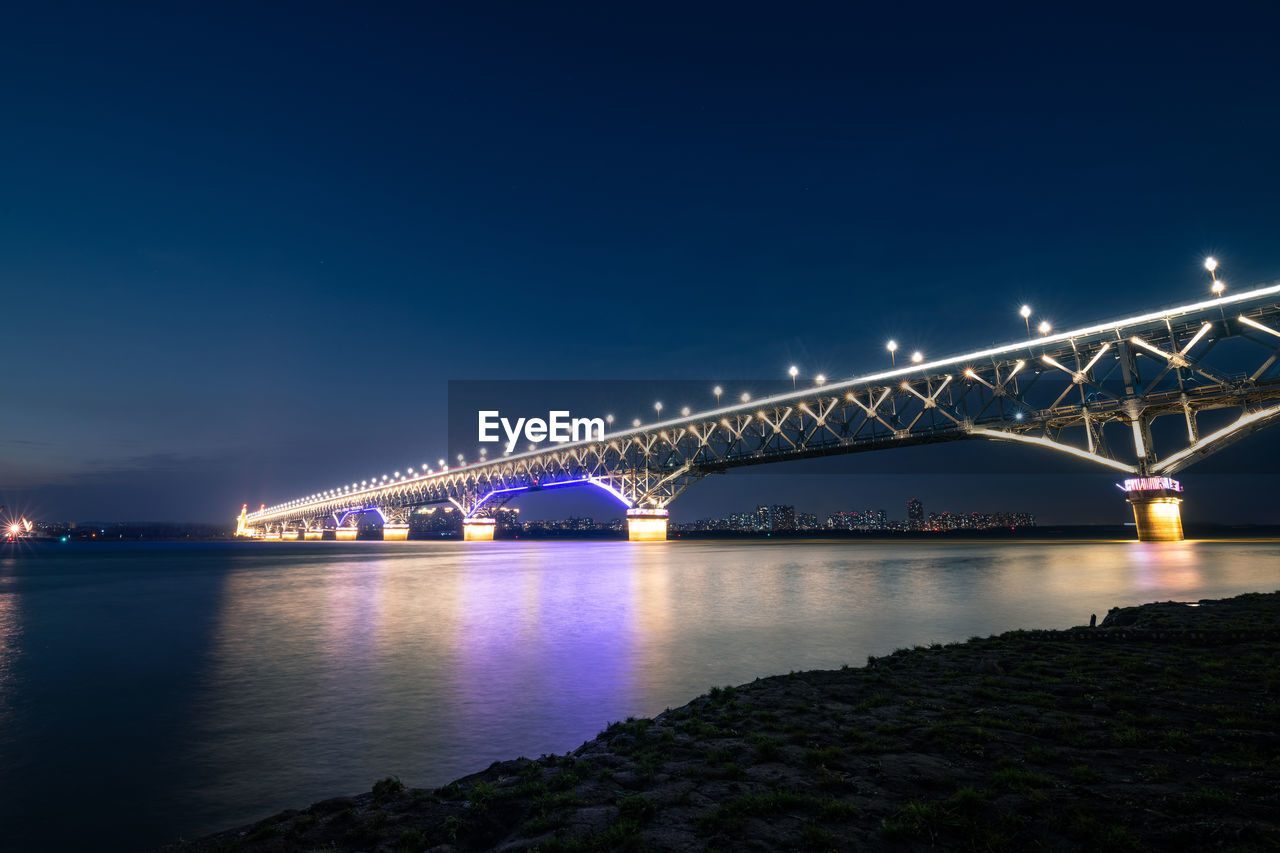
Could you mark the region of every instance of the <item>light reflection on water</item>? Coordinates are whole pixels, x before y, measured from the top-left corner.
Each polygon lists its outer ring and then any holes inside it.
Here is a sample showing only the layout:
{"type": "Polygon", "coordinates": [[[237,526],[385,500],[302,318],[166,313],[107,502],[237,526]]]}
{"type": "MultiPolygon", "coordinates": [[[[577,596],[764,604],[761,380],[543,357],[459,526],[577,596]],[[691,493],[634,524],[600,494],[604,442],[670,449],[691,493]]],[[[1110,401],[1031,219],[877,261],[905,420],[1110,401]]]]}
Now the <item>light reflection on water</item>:
{"type": "Polygon", "coordinates": [[[696,542],[520,542],[481,543],[265,543],[197,550],[178,547],[40,553],[0,567],[0,712],[13,707],[0,746],[0,823],[47,837],[57,809],[34,794],[43,779],[97,779],[107,764],[118,785],[98,793],[82,815],[95,834],[128,850],[231,825],[337,794],[367,790],[377,778],[397,774],[409,785],[436,786],[502,758],[571,750],[613,720],[680,705],[711,687],[794,670],[855,664],[903,645],[961,639],[1015,628],[1077,626],[1114,605],[1221,596],[1280,587],[1280,546],[1263,543],[1035,543],[696,542]],[[70,732],[87,728],[94,748],[74,748],[70,732]],[[75,703],[107,709],[86,715],[75,703]],[[139,817],[139,801],[158,805],[139,817]]]}

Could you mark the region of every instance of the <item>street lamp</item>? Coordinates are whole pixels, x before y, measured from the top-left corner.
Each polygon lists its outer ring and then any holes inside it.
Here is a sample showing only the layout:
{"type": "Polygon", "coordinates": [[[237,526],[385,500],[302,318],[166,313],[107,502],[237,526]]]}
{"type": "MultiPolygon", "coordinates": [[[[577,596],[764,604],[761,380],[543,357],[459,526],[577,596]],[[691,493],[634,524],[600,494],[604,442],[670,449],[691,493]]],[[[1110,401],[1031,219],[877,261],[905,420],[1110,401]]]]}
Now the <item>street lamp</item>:
{"type": "Polygon", "coordinates": [[[690,415],[691,411],[690,407],[686,406],[681,408],[681,415],[686,417],[690,415]]]}
{"type": "Polygon", "coordinates": [[[718,385],[714,387],[713,392],[716,398],[717,402],[717,407],[719,403],[721,395],[723,391],[722,387],[718,385]]]}
{"type": "Polygon", "coordinates": [[[896,352],[898,345],[896,341],[891,339],[887,342],[886,347],[891,355],[891,363],[896,367],[896,352]]]}
{"type": "Polygon", "coordinates": [[[1039,333],[1043,335],[1048,335],[1052,328],[1050,323],[1046,320],[1039,323],[1038,328],[1039,333]]]}
{"type": "Polygon", "coordinates": [[[916,351],[912,353],[911,358],[912,363],[917,364],[921,363],[924,359],[923,355],[920,351],[916,351]]]}
{"type": "Polygon", "coordinates": [[[660,416],[661,412],[663,408],[663,404],[658,400],[654,405],[655,412],[660,416]]]}
{"type": "Polygon", "coordinates": [[[793,381],[793,390],[796,386],[796,380],[798,373],[798,369],[795,365],[791,365],[788,372],[793,381]]]}
{"type": "Polygon", "coordinates": [[[826,378],[824,374],[818,374],[815,378],[815,383],[820,386],[826,383],[826,378]]]}
{"type": "Polygon", "coordinates": [[[1211,291],[1220,298],[1225,289],[1225,282],[1216,278],[1216,270],[1219,264],[1215,258],[1211,257],[1207,257],[1204,262],[1204,268],[1211,273],[1212,280],[1211,291]]]}
{"type": "Polygon", "coordinates": [[[1031,314],[1031,309],[1029,305],[1023,304],[1018,312],[1024,320],[1027,330],[1027,336],[1030,337],[1029,318],[1031,314]]]}
{"type": "Polygon", "coordinates": [[[634,420],[633,418],[633,427],[637,428],[641,426],[641,421],[639,418],[635,418],[634,420]]]}
{"type": "Polygon", "coordinates": [[[749,393],[746,392],[742,393],[740,398],[743,403],[749,402],[751,398],[749,393]]]}

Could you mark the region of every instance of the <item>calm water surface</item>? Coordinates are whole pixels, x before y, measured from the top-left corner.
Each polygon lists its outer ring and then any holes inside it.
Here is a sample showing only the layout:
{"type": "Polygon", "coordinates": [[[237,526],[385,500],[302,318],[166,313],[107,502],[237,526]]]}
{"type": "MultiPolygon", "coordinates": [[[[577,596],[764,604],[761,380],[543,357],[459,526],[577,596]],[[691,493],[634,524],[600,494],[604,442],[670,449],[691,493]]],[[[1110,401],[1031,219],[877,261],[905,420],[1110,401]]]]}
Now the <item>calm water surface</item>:
{"type": "Polygon", "coordinates": [[[570,751],[615,719],[656,714],[712,687],[789,671],[854,664],[904,645],[962,639],[1022,627],[1070,627],[1114,605],[1218,597],[1280,588],[1280,545],[1273,543],[1086,544],[671,542],[634,546],[624,542],[368,543],[180,545],[63,545],[0,552],[0,849],[133,850],[234,825],[337,794],[368,790],[377,778],[396,774],[411,786],[435,786],[508,757],[570,751]]]}

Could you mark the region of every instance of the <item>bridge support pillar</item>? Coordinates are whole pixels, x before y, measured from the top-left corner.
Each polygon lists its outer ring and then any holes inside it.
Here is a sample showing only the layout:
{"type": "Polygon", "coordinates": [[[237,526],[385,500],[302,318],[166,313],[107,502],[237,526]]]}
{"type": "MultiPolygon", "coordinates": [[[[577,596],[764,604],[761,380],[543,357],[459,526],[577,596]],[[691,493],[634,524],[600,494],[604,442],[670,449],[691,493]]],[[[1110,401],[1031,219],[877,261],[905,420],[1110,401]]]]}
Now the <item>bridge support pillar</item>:
{"type": "Polygon", "coordinates": [[[463,535],[464,541],[493,541],[494,533],[496,526],[496,518],[478,517],[476,518],[463,518],[463,535]]]}
{"type": "Polygon", "coordinates": [[[383,529],[383,541],[405,541],[408,539],[409,527],[408,523],[397,523],[389,522],[384,524],[383,529]]]}
{"type": "Polygon", "coordinates": [[[1180,514],[1181,486],[1177,481],[1161,477],[1125,481],[1126,500],[1132,505],[1139,541],[1145,542],[1168,541],[1181,541],[1184,537],[1180,514]]]}
{"type": "Polygon", "coordinates": [[[354,527],[340,527],[334,530],[334,538],[338,541],[353,541],[357,538],[358,532],[358,528],[354,527]]]}
{"type": "Polygon", "coordinates": [[[645,508],[627,510],[628,540],[633,542],[648,541],[663,541],[667,540],[668,516],[668,510],[664,509],[645,508]]]}
{"type": "Polygon", "coordinates": [[[321,529],[308,529],[304,531],[303,538],[307,541],[317,541],[323,538],[324,531],[321,529]]]}

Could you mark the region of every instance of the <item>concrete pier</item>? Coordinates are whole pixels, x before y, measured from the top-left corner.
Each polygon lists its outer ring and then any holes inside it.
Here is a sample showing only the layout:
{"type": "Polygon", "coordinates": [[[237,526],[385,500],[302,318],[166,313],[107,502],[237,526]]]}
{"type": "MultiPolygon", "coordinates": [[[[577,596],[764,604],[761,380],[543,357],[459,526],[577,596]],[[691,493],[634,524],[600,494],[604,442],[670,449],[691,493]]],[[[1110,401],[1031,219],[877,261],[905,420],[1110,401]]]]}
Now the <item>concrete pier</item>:
{"type": "Polygon", "coordinates": [[[358,529],[354,527],[344,527],[335,529],[335,539],[338,541],[354,541],[357,537],[358,533],[358,529]]]}
{"type": "Polygon", "coordinates": [[[405,541],[408,539],[409,527],[408,523],[386,523],[383,527],[383,541],[405,541]]]}
{"type": "Polygon", "coordinates": [[[627,510],[628,540],[633,542],[650,541],[666,541],[668,524],[668,510],[664,509],[645,508],[627,510]]]}
{"type": "Polygon", "coordinates": [[[1146,477],[1127,480],[1122,487],[1126,493],[1126,500],[1132,505],[1139,542],[1181,541],[1184,537],[1180,514],[1182,486],[1178,481],[1165,477],[1146,477]]]}
{"type": "Polygon", "coordinates": [[[463,520],[463,534],[464,541],[493,541],[494,533],[496,526],[496,520],[492,518],[478,517],[463,520]]]}

